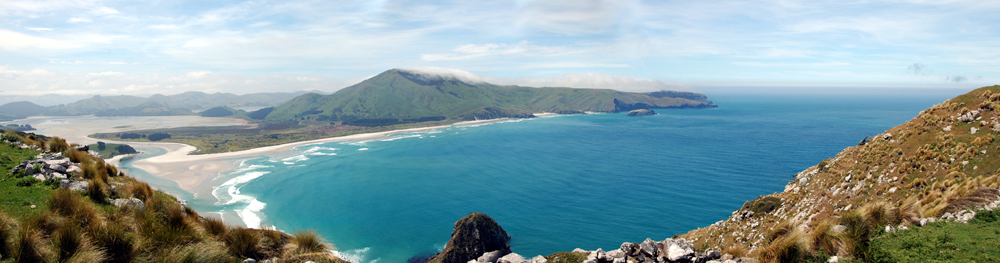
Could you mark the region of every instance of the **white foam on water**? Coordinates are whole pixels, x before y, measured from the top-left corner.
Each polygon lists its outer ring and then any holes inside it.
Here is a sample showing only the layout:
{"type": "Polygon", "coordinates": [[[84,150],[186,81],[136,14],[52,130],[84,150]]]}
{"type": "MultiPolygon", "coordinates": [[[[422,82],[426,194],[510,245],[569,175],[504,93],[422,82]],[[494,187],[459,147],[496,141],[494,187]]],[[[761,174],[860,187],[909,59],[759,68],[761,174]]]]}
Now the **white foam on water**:
{"type": "Polygon", "coordinates": [[[362,148],[358,149],[358,151],[365,151],[370,149],[368,148],[362,148]]]}
{"type": "Polygon", "coordinates": [[[252,228],[259,229],[262,227],[261,224],[263,214],[259,212],[266,207],[266,203],[261,202],[256,199],[252,199],[247,207],[241,210],[238,214],[242,221],[246,224],[248,228],[252,228]]]}
{"type": "Polygon", "coordinates": [[[251,203],[254,199],[253,197],[240,194],[240,188],[247,183],[266,174],[271,173],[266,171],[252,171],[230,179],[218,186],[213,188],[212,195],[219,200],[219,204],[227,205],[237,203],[251,203]],[[224,194],[229,196],[227,198],[224,194]]]}
{"type": "Polygon", "coordinates": [[[302,155],[298,155],[281,159],[281,161],[286,163],[287,165],[288,163],[289,162],[294,163],[302,161],[309,160],[309,158],[304,154],[302,155]]]}
{"type": "Polygon", "coordinates": [[[411,135],[394,136],[384,139],[379,140],[385,142],[393,141],[401,139],[409,138],[422,137],[422,135],[418,134],[409,134],[411,135]]]}
{"type": "MultiPolygon", "coordinates": [[[[331,250],[330,251],[333,255],[341,259],[354,263],[360,263],[364,261],[362,261],[370,250],[370,247],[366,247],[364,248],[351,250],[347,251],[343,251],[331,250]]],[[[368,262],[369,263],[376,263],[379,259],[375,259],[368,262]]]]}

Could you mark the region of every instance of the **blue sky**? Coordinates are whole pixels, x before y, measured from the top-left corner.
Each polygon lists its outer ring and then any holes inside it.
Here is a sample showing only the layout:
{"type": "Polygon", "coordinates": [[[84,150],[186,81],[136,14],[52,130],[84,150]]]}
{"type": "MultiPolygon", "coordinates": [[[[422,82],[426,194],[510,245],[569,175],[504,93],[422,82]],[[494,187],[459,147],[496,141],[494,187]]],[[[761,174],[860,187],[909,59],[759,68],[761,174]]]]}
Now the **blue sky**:
{"type": "Polygon", "coordinates": [[[790,87],[807,90],[836,87],[971,88],[1000,83],[1000,5],[1000,1],[923,0],[877,1],[525,1],[134,1],[62,0],[40,1],[0,0],[0,89],[3,95],[76,94],[173,94],[191,90],[239,93],[306,90],[334,91],[391,68],[437,67],[468,71],[491,83],[536,86],[565,86],[643,91],[666,89],[696,90],[711,86],[790,87]]]}

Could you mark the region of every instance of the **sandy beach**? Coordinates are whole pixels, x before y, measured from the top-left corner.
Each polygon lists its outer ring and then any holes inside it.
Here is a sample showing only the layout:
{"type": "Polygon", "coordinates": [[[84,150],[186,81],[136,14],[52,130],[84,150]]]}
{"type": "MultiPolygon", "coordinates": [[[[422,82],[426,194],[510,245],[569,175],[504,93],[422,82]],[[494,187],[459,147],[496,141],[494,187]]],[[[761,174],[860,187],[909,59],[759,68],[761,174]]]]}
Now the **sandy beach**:
{"type": "MultiPolygon", "coordinates": [[[[137,147],[154,147],[166,150],[165,154],[135,161],[131,165],[157,177],[174,181],[184,190],[193,193],[211,187],[205,184],[223,172],[233,168],[234,163],[239,160],[261,155],[280,152],[299,146],[320,143],[342,141],[374,139],[398,133],[425,131],[455,126],[470,125],[498,121],[502,119],[458,122],[450,125],[407,129],[335,137],[270,146],[234,152],[198,155],[189,155],[198,148],[190,145],[175,143],[151,143],[121,142],[137,147]]],[[[189,126],[215,126],[246,125],[246,120],[230,118],[211,118],[191,116],[141,117],[102,117],[85,116],[81,117],[36,117],[8,123],[30,124],[37,129],[37,133],[64,138],[70,143],[87,144],[96,143],[96,139],[86,137],[90,134],[160,128],[169,128],[189,126]]],[[[109,161],[116,164],[124,157],[117,157],[109,161]]],[[[111,140],[101,140],[107,142],[116,142],[111,140]]]]}

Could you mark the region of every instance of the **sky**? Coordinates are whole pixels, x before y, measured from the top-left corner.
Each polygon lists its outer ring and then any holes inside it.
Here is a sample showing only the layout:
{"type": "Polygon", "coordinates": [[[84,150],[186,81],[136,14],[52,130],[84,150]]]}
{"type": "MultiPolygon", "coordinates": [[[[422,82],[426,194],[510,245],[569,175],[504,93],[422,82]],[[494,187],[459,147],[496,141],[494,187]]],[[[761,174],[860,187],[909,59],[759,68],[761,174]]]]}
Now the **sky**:
{"type": "Polygon", "coordinates": [[[598,0],[494,1],[202,1],[0,0],[0,95],[85,94],[127,95],[174,94],[189,91],[246,93],[307,90],[332,92],[393,68],[435,68],[464,71],[490,83],[532,86],[565,86],[585,88],[610,88],[629,91],[690,90],[721,86],[753,90],[759,87],[787,87],[804,90],[868,87],[969,89],[1000,83],[1000,1],[965,0],[831,1],[602,1],[598,0]]]}

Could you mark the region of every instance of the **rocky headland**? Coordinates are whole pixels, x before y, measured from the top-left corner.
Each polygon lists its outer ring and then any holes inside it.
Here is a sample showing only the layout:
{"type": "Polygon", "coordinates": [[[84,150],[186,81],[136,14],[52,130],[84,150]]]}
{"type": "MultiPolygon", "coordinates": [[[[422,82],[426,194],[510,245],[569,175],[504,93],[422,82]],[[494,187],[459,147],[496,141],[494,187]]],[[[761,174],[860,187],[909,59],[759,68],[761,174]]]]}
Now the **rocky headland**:
{"type": "Polygon", "coordinates": [[[627,113],[627,116],[637,116],[654,115],[657,113],[650,109],[635,109],[637,110],[632,110],[627,113]]]}

